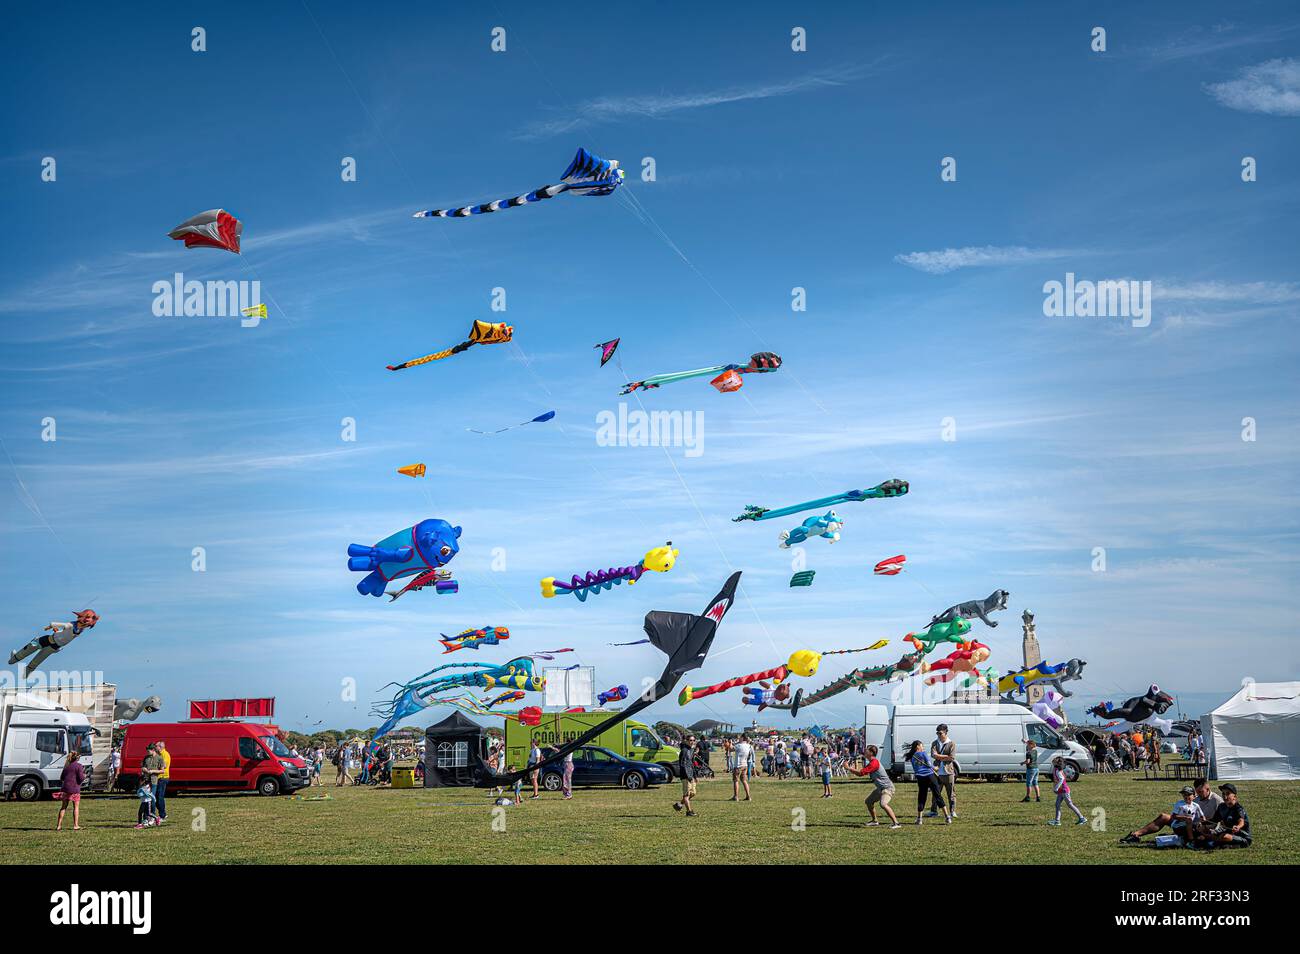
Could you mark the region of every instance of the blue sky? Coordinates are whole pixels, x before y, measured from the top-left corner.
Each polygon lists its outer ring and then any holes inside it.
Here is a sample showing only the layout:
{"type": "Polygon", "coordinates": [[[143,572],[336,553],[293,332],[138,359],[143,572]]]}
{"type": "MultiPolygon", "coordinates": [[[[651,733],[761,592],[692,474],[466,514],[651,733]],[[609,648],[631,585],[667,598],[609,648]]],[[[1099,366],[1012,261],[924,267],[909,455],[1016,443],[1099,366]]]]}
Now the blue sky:
{"type": "MultiPolygon", "coordinates": [[[[104,622],[56,660],[61,668],[100,671],[126,695],[163,694],[171,718],[193,697],[275,694],[286,727],[367,725],[381,686],[434,666],[437,634],[488,624],[511,627],[510,655],[570,645],[606,686],[657,674],[661,661],[650,647],[608,648],[637,637],[647,609],[699,611],[732,568],[745,570],[744,593],[697,685],[781,663],[791,651],[892,642],[870,656],[829,658],[813,684],[902,651],[901,637],[947,605],[1007,588],[1013,601],[998,630],[977,629],[1003,672],[1019,665],[1019,611],[1033,608],[1046,657],[1089,660],[1077,703],[1137,694],[1156,681],[1197,715],[1245,679],[1300,678],[1290,618],[1297,588],[1297,146],[1300,142],[1300,30],[1285,3],[1128,10],[1127,4],[795,13],[785,4],[752,4],[743,18],[682,5],[560,20],[525,4],[394,12],[315,1],[278,7],[85,6],[74,29],[28,10],[12,13],[0,186],[8,216],[0,284],[0,498],[6,590],[0,632],[15,647],[48,621],[93,604],[104,622]],[[617,336],[629,378],[780,353],[786,365],[726,396],[695,380],[643,394],[645,409],[703,412],[704,449],[598,446],[596,414],[618,410],[619,367],[600,368],[592,344],[617,336]],[[464,526],[456,596],[412,594],[393,604],[357,595],[344,550],[435,515],[464,526]],[[843,540],[804,548],[816,584],[790,590],[791,554],[775,544],[788,521],[732,524],[745,503],[779,506],[893,478],[911,481],[909,497],[841,506],[843,540]],[[412,220],[413,210],[500,198],[555,180],[579,145],[622,161],[650,228],[622,197],[568,198],[468,221],[412,220]],[[180,271],[192,280],[260,278],[273,317],[255,329],[224,318],[155,318],[151,285],[180,271]],[[1153,321],[1044,317],[1043,283],[1079,277],[1153,282],[1153,321]],[[682,552],[675,570],[579,603],[540,598],[538,579],[629,563],[669,538],[682,552]],[[243,259],[168,241],[172,225],[217,206],[245,222],[243,259]],[[383,366],[457,343],[474,318],[511,321],[516,341],[393,375],[383,366]],[[489,437],[470,435],[550,410],[556,421],[489,437]],[[908,574],[874,579],[872,564],[906,552],[908,574]],[[207,29],[207,52],[190,51],[191,27],[207,29]],[[394,473],[417,460],[429,466],[423,481],[394,473]],[[807,28],[807,52],[790,50],[792,27],[807,28]],[[1092,27],[1106,27],[1107,52],[1090,50],[1092,27]],[[940,181],[942,158],[957,159],[957,182],[940,181]],[[807,312],[791,311],[793,287],[807,289],[807,312]],[[207,572],[191,571],[192,548],[206,548],[207,572]],[[489,49],[494,26],[506,28],[506,52],[489,49]],[[357,182],[340,180],[345,156],[357,159],[357,182]],[[57,181],[40,180],[45,156],[57,159],[57,181]],[[1245,156],[1257,160],[1258,181],[1241,180],[1245,156]],[[641,181],[642,158],[654,157],[657,181],[641,181]],[[496,287],[506,289],[507,312],[489,310],[496,287]],[[57,420],[57,441],[40,439],[44,417],[57,420]],[[343,418],[356,419],[357,440],[341,440],[343,418]]],[[[734,694],[651,711],[673,720],[751,718],[734,694]]],[[[824,703],[822,721],[853,722],[878,692],[824,703]]]]}

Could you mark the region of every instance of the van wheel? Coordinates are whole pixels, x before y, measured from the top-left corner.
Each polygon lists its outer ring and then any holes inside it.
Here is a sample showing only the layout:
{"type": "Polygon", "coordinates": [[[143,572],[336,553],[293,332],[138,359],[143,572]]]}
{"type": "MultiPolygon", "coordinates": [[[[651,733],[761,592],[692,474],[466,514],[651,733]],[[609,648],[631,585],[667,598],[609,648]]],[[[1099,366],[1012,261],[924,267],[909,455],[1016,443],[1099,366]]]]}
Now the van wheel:
{"type": "Polygon", "coordinates": [[[267,796],[275,796],[280,794],[281,790],[279,781],[273,776],[265,776],[259,780],[257,789],[259,794],[267,796]]]}
{"type": "Polygon", "coordinates": [[[1072,783],[1076,782],[1081,774],[1080,769],[1077,763],[1073,761],[1066,761],[1064,767],[1064,773],[1067,782],[1072,783]]]}
{"type": "Polygon", "coordinates": [[[625,776],[623,781],[624,787],[630,790],[636,790],[643,789],[646,785],[645,777],[641,773],[636,771],[632,771],[625,776]]]}
{"type": "Polygon", "coordinates": [[[12,790],[14,795],[19,801],[30,802],[36,801],[41,797],[43,789],[41,781],[34,777],[23,777],[15,783],[12,790]]]}
{"type": "Polygon", "coordinates": [[[560,774],[553,772],[548,772],[543,775],[541,782],[543,788],[549,792],[557,792],[561,790],[562,786],[562,778],[560,774]]]}

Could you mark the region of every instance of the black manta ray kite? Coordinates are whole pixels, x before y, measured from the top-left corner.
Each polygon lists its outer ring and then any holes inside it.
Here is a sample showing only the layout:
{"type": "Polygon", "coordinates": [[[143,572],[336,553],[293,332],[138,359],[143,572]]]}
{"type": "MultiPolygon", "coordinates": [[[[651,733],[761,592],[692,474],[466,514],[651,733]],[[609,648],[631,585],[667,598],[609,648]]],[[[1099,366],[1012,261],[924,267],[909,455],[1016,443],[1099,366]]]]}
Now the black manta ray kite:
{"type": "Polygon", "coordinates": [[[651,643],[668,657],[663,672],[656,682],[629,705],[562,746],[541,762],[512,773],[496,774],[479,758],[476,787],[484,788],[510,785],[531,772],[555,763],[585,745],[605,731],[662,699],[670,699],[676,685],[684,674],[703,665],[722,619],[733,604],[741,573],[737,571],[731,575],[701,615],[651,610],[644,618],[644,629],[651,643]]]}

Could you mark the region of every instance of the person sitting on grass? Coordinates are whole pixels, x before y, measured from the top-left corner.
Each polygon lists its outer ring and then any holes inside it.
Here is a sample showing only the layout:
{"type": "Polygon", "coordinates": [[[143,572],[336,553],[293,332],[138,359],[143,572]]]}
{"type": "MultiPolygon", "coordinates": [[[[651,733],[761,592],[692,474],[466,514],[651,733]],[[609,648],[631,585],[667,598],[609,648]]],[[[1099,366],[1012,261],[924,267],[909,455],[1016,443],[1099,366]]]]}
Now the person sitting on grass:
{"type": "Polygon", "coordinates": [[[1161,813],[1148,824],[1132,832],[1120,839],[1121,844],[1140,844],[1144,836],[1154,834],[1167,826],[1186,844],[1193,839],[1197,827],[1205,821],[1201,806],[1195,800],[1196,790],[1191,786],[1184,786],[1180,791],[1181,799],[1173,805],[1171,811],[1161,813]]]}
{"type": "Polygon", "coordinates": [[[1236,787],[1230,783],[1226,783],[1220,786],[1223,799],[1213,817],[1209,818],[1198,834],[1194,847],[1208,850],[1216,848],[1240,848],[1249,847],[1252,843],[1250,822],[1244,807],[1239,800],[1236,787]]]}
{"type": "Polygon", "coordinates": [[[1026,741],[1025,758],[1022,763],[1025,767],[1025,778],[1026,794],[1021,803],[1028,803],[1032,794],[1035,801],[1041,802],[1041,794],[1038,781],[1039,775],[1037,744],[1032,739],[1026,741]]]}
{"type": "Polygon", "coordinates": [[[1060,818],[1062,804],[1067,805],[1077,816],[1077,824],[1086,824],[1087,820],[1083,814],[1072,801],[1070,788],[1066,779],[1064,767],[1064,759],[1060,757],[1055,757],[1052,762],[1053,770],[1053,790],[1056,796],[1055,818],[1049,821],[1048,825],[1059,827],[1061,823],[1060,818]]]}

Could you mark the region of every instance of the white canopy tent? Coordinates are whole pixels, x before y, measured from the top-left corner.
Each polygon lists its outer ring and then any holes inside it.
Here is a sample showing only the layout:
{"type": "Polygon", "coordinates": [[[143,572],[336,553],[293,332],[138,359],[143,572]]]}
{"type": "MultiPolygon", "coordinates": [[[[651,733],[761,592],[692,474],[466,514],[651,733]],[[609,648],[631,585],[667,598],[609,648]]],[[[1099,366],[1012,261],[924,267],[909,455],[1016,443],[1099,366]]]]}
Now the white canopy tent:
{"type": "Polygon", "coordinates": [[[1251,683],[1246,684],[1232,697],[1202,718],[1201,729],[1207,749],[1211,778],[1219,780],[1300,780],[1300,682],[1266,683],[1251,683]]]}

